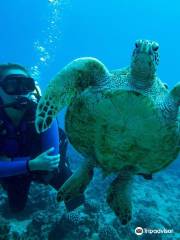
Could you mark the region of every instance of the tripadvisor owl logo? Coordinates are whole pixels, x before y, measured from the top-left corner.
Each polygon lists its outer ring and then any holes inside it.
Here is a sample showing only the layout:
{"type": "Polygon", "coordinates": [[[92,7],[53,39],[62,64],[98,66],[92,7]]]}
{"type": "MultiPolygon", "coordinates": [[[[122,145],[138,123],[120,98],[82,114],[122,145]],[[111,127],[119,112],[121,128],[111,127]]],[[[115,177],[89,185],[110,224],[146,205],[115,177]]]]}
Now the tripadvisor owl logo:
{"type": "Polygon", "coordinates": [[[135,234],[138,235],[142,235],[143,233],[143,228],[139,227],[138,226],[135,230],[135,234]]]}
{"type": "Polygon", "coordinates": [[[144,228],[144,229],[141,227],[136,227],[135,232],[136,235],[149,234],[171,234],[175,231],[172,229],[154,229],[144,228]]]}

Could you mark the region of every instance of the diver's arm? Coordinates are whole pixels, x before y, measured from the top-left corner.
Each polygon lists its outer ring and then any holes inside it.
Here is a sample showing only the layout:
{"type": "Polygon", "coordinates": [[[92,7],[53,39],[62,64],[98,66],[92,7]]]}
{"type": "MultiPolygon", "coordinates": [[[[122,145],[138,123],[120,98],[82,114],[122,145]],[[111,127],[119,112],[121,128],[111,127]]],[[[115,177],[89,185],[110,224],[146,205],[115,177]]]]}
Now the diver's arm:
{"type": "Polygon", "coordinates": [[[3,161],[3,157],[0,157],[0,178],[3,177],[15,176],[16,175],[24,174],[28,173],[29,169],[28,165],[29,157],[20,158],[20,159],[17,158],[12,161],[3,161]]]}
{"type": "Polygon", "coordinates": [[[40,144],[39,148],[40,150],[35,154],[39,155],[34,159],[30,160],[28,164],[29,166],[30,171],[40,170],[45,171],[52,171],[58,168],[60,159],[59,150],[59,138],[58,125],[56,120],[55,120],[50,128],[44,132],[40,134],[40,144]]]}
{"type": "Polygon", "coordinates": [[[41,140],[42,152],[43,152],[53,147],[54,149],[54,150],[51,154],[51,155],[55,155],[59,154],[59,133],[57,120],[54,120],[50,128],[48,129],[44,132],[40,134],[41,140]]]}
{"type": "Polygon", "coordinates": [[[59,161],[59,139],[58,126],[57,121],[54,121],[51,127],[46,131],[41,134],[41,143],[42,147],[39,147],[42,149],[38,156],[34,159],[29,158],[31,157],[18,157],[14,158],[10,161],[3,161],[3,157],[1,158],[0,156],[0,178],[3,177],[16,176],[14,175],[26,174],[30,171],[43,170],[41,171],[47,170],[51,170],[55,169],[58,165],[59,161]]]}

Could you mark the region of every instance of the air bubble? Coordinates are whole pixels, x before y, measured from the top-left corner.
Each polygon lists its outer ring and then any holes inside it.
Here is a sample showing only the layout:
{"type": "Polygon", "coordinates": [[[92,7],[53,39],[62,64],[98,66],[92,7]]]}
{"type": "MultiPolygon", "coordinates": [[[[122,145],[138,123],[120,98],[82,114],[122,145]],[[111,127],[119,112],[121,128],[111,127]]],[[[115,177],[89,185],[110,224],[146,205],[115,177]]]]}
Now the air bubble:
{"type": "Polygon", "coordinates": [[[34,43],[34,48],[37,60],[36,64],[32,67],[31,66],[31,70],[33,77],[37,80],[41,79],[40,73],[41,73],[46,69],[45,67],[50,64],[54,60],[56,52],[57,44],[60,38],[61,34],[60,28],[60,24],[62,13],[62,11],[65,5],[69,5],[69,1],[71,0],[48,0],[49,6],[49,13],[47,17],[47,28],[42,30],[43,40],[35,40],[34,43]]]}

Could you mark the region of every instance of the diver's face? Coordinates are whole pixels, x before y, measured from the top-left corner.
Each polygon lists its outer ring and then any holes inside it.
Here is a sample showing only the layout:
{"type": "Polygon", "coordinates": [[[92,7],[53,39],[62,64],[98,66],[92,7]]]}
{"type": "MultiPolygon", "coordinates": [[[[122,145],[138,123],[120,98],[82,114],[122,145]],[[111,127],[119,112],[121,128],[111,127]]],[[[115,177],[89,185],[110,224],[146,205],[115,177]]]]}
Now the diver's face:
{"type": "MultiPolygon", "coordinates": [[[[7,104],[13,102],[17,99],[18,95],[13,95],[7,94],[0,86],[0,95],[2,100],[4,104],[7,104]]],[[[13,74],[24,75],[25,77],[29,77],[28,76],[23,70],[19,69],[9,69],[11,70],[7,70],[4,75],[4,77],[5,77],[9,75],[15,75],[13,74]]]]}

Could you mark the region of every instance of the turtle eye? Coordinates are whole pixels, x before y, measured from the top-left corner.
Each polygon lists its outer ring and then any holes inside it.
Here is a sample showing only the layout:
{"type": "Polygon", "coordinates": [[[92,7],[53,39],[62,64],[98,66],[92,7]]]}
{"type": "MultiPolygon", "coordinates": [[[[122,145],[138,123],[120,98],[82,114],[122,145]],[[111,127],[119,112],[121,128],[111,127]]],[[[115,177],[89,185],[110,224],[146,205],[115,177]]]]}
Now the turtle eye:
{"type": "Polygon", "coordinates": [[[159,44],[158,44],[154,42],[152,45],[152,47],[153,51],[157,51],[159,48],[159,44]]]}
{"type": "Polygon", "coordinates": [[[135,43],[135,47],[138,48],[140,47],[141,43],[138,39],[135,43]]]}

